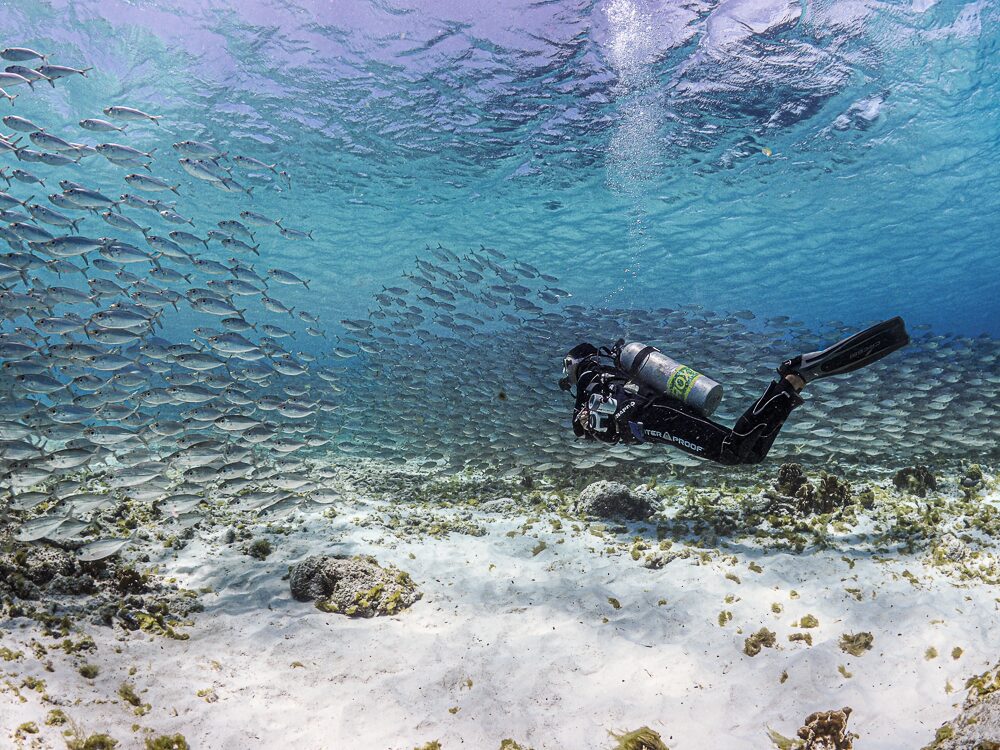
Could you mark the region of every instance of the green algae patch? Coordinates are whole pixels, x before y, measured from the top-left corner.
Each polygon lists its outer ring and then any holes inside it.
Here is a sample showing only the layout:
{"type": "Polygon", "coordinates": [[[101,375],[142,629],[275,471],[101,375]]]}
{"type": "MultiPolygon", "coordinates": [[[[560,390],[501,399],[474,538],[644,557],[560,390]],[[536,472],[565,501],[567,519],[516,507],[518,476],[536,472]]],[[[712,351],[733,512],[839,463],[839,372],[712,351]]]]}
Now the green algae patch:
{"type": "Polygon", "coordinates": [[[100,671],[98,666],[86,663],[77,668],[80,675],[87,679],[93,679],[97,677],[100,671]]]}
{"type": "Polygon", "coordinates": [[[963,653],[963,648],[956,646],[952,649],[951,654],[953,660],[957,660],[961,657],[963,653]]]}
{"type": "Polygon", "coordinates": [[[855,634],[842,634],[839,640],[839,645],[841,650],[854,656],[858,657],[872,648],[873,640],[873,635],[869,632],[860,632],[855,634]]]}
{"type": "Polygon", "coordinates": [[[512,739],[507,738],[501,740],[499,750],[532,750],[534,749],[520,744],[512,739]]]}
{"type": "Polygon", "coordinates": [[[668,746],[664,743],[660,735],[648,727],[644,726],[635,730],[621,734],[609,732],[616,743],[613,750],[669,750],[668,746]]]}
{"type": "Polygon", "coordinates": [[[36,723],[32,722],[27,722],[22,724],[17,728],[16,733],[18,735],[32,734],[36,734],[40,731],[36,723]]]}
{"type": "Polygon", "coordinates": [[[965,686],[969,691],[969,698],[982,698],[995,692],[1000,690],[1000,667],[987,671],[980,675],[968,679],[965,686]]]}
{"type": "Polygon", "coordinates": [[[745,639],[744,649],[744,653],[751,657],[756,656],[764,647],[771,648],[776,644],[776,634],[764,626],[760,630],[745,639]]]}
{"type": "Polygon", "coordinates": [[[118,744],[117,740],[106,734],[95,734],[84,738],[77,735],[71,738],[67,738],[66,742],[67,750],[114,750],[118,744]]]}
{"type": "Polygon", "coordinates": [[[135,688],[131,683],[125,682],[119,687],[117,693],[120,698],[132,707],[135,715],[140,716],[144,715],[151,710],[151,705],[143,702],[139,695],[136,693],[135,688]]]}
{"type": "Polygon", "coordinates": [[[140,629],[144,632],[156,635],[163,636],[176,640],[188,640],[190,636],[188,634],[179,632],[174,629],[173,625],[167,622],[163,614],[151,614],[143,612],[136,612],[135,617],[140,629]]]}
{"type": "Polygon", "coordinates": [[[145,741],[145,750],[191,750],[185,738],[179,734],[175,735],[166,735],[153,738],[147,738],[145,741]]]}
{"type": "Polygon", "coordinates": [[[934,659],[938,657],[938,652],[936,648],[930,645],[925,651],[924,656],[925,660],[929,661],[934,659]]]}
{"type": "Polygon", "coordinates": [[[262,538],[254,541],[247,547],[246,554],[249,556],[259,560],[264,560],[274,551],[271,543],[268,539],[262,538]]]}
{"type": "Polygon", "coordinates": [[[543,539],[535,545],[532,550],[532,556],[536,556],[547,548],[547,543],[543,539]]]}
{"type": "Polygon", "coordinates": [[[613,597],[608,597],[607,600],[612,607],[617,610],[621,608],[621,604],[617,598],[613,597]]]}
{"type": "Polygon", "coordinates": [[[778,750],[801,750],[803,744],[801,740],[790,738],[783,735],[773,729],[768,728],[767,733],[770,740],[778,750]]]}
{"type": "Polygon", "coordinates": [[[434,740],[428,742],[423,745],[414,748],[414,750],[442,750],[442,747],[439,741],[434,740]]]}
{"type": "Polygon", "coordinates": [[[60,709],[53,709],[48,712],[45,721],[46,726],[64,726],[69,720],[66,714],[60,709]]]}
{"type": "Polygon", "coordinates": [[[817,618],[809,613],[800,618],[798,627],[809,629],[819,627],[819,622],[817,618]]]}
{"type": "Polygon", "coordinates": [[[793,633],[788,635],[788,640],[791,642],[805,642],[810,648],[813,644],[812,634],[808,633],[793,633]]]}
{"type": "Polygon", "coordinates": [[[22,651],[13,651],[9,648],[5,647],[0,647],[0,658],[7,662],[21,660],[24,655],[22,651]]]}

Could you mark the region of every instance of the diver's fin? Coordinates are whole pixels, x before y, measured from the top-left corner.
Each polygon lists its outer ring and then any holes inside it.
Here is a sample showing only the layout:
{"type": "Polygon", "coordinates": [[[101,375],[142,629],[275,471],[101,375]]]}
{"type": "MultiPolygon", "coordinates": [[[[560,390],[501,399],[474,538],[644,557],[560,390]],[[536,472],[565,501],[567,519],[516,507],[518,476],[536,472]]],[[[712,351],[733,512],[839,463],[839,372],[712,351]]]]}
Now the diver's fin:
{"type": "Polygon", "coordinates": [[[910,341],[903,319],[897,316],[853,335],[821,351],[799,355],[782,363],[778,369],[779,374],[784,375],[791,373],[797,374],[808,383],[819,378],[848,373],[873,363],[885,356],[907,345],[910,341]]]}

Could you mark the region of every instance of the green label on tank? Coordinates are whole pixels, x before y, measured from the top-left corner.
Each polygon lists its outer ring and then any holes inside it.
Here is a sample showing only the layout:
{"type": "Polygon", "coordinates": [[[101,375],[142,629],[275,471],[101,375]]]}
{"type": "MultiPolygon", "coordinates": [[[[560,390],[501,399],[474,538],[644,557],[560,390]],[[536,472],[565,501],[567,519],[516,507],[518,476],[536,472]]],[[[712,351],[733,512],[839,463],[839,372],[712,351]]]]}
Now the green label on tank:
{"type": "Polygon", "coordinates": [[[701,375],[687,366],[681,365],[671,376],[668,382],[668,391],[671,396],[679,400],[685,400],[689,394],[695,382],[701,375]]]}

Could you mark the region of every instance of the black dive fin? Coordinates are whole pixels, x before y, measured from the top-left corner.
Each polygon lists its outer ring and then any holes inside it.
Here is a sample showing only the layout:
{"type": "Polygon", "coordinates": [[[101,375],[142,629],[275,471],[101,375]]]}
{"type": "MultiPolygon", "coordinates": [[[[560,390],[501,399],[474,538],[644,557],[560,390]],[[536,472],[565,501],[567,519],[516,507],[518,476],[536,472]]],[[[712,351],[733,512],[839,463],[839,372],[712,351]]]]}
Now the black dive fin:
{"type": "Polygon", "coordinates": [[[848,373],[866,366],[907,345],[910,341],[903,319],[897,316],[853,335],[821,351],[804,354],[785,361],[778,368],[779,374],[784,375],[791,373],[797,374],[807,382],[830,376],[848,373]]]}

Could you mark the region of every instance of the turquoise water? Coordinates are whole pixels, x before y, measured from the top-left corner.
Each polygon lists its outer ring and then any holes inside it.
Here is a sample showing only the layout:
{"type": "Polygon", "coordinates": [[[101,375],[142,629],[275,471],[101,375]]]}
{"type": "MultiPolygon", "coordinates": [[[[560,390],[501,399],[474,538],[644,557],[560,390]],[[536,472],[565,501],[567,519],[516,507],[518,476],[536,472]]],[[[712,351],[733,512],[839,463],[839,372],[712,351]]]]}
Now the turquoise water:
{"type": "MultiPolygon", "coordinates": [[[[341,376],[338,414],[313,406],[312,422],[337,447],[434,461],[453,454],[503,454],[506,440],[534,440],[532,462],[543,467],[581,458],[566,431],[568,404],[554,385],[562,352],[582,338],[606,344],[621,334],[663,340],[708,373],[731,374],[723,416],[733,418],[782,357],[897,313],[922,337],[895,384],[889,370],[867,380],[875,411],[830,385],[834,405],[814,417],[857,418],[859,407],[873,429],[920,435],[907,444],[924,457],[941,450],[950,457],[990,447],[1000,336],[999,6],[992,2],[504,2],[485,7],[460,2],[270,3],[38,2],[0,5],[0,20],[12,44],[50,54],[50,63],[92,68],[86,76],[20,87],[10,113],[44,122],[49,133],[96,144],[105,138],[155,152],[151,174],[180,186],[176,209],[202,234],[244,209],[314,235],[301,240],[258,230],[259,256],[240,257],[261,272],[277,266],[309,280],[309,287],[281,286],[280,302],[311,313],[325,337],[310,337],[304,322],[249,305],[246,317],[291,329],[296,339],[282,339],[314,372],[325,366],[341,376]],[[484,246],[556,280],[535,279],[526,295],[543,313],[512,311],[487,322],[491,302],[471,297],[457,308],[472,316],[455,332],[439,310],[424,308],[430,333],[398,337],[392,305],[374,297],[386,287],[405,283],[439,244],[463,256],[484,246]],[[277,166],[241,178],[254,197],[215,191],[182,171],[171,143],[189,138],[277,166]],[[113,103],[160,115],[160,125],[131,124],[126,134],[86,134],[75,125],[113,103]],[[343,320],[381,321],[386,333],[368,346],[343,320]],[[963,408],[929,431],[923,414],[957,398],[963,408]],[[970,403],[953,371],[981,372],[970,403]],[[540,302],[549,287],[559,290],[558,303],[540,302]],[[669,319],[669,310],[684,309],[691,319],[669,319]],[[517,408],[497,400],[508,388],[517,408]],[[967,443],[955,436],[975,422],[967,443]]],[[[47,179],[49,187],[16,185],[19,192],[48,194],[62,177],[98,187],[117,199],[125,171],[96,157],[63,167],[26,165],[47,179]]],[[[189,342],[206,320],[186,307],[165,310],[159,335],[189,342]]],[[[857,455],[849,442],[831,448],[821,435],[815,458],[857,455]]],[[[214,248],[205,257],[223,261],[233,253],[214,248]]],[[[86,278],[58,280],[85,289],[86,278]]],[[[95,218],[90,233],[110,231],[95,218]]]]}
{"type": "MultiPolygon", "coordinates": [[[[127,3],[106,1],[2,5],[0,19],[18,43],[51,51],[63,64],[95,66],[88,81],[20,100],[15,110],[30,117],[36,106],[52,107],[69,123],[115,99],[164,115],[164,130],[214,142],[284,166],[294,177],[295,192],[258,190],[256,207],[316,230],[317,242],[263,246],[264,257],[308,266],[330,325],[367,309],[373,294],[429,242],[464,249],[486,244],[557,274],[581,302],[635,307],[697,303],[712,309],[740,308],[812,321],[871,319],[895,312],[943,331],[1000,336],[1000,173],[998,169],[998,5],[991,3],[698,2],[678,11],[672,3],[582,2],[469,4],[432,2],[390,3],[127,3]]],[[[145,128],[136,141],[161,144],[164,134],[145,128]]],[[[156,168],[183,174],[170,162],[156,168]]]]}

